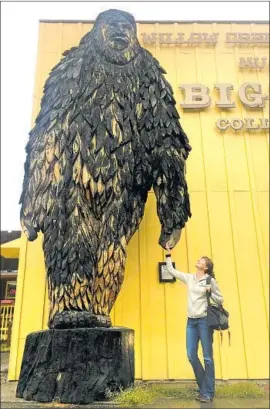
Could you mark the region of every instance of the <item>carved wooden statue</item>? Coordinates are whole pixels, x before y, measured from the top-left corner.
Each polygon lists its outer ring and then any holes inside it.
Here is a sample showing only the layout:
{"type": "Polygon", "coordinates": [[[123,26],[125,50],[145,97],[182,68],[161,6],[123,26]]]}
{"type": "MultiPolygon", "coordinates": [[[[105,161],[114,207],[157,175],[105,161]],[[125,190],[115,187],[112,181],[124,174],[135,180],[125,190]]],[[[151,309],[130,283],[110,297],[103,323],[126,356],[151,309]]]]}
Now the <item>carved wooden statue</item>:
{"type": "Polygon", "coordinates": [[[83,37],[79,45],[64,53],[64,58],[53,68],[45,85],[40,111],[26,148],[27,155],[21,203],[21,221],[23,229],[30,241],[36,240],[38,230],[44,234],[43,247],[48,280],[50,303],[49,328],[61,328],[111,326],[109,314],[123,283],[127,246],[129,241],[141,222],[149,189],[153,187],[156,195],[158,215],[161,225],[160,245],[164,247],[167,240],[174,246],[180,238],[180,232],[191,215],[185,173],[185,162],[191,149],[188,139],[180,124],[172,89],[164,76],[165,72],[154,57],[139,45],[134,18],[128,13],[115,10],[110,10],[99,14],[92,30],[83,37]]]}

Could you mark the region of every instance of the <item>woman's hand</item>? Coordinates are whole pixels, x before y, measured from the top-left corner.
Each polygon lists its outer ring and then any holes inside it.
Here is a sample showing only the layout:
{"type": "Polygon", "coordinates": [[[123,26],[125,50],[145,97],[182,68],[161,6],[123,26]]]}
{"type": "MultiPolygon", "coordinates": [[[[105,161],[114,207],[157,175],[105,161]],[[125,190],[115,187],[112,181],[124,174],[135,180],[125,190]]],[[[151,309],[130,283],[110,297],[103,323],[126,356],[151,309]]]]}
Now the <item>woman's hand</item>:
{"type": "Polygon", "coordinates": [[[166,243],[165,247],[168,253],[172,252],[171,251],[169,244],[170,243],[166,243]]]}

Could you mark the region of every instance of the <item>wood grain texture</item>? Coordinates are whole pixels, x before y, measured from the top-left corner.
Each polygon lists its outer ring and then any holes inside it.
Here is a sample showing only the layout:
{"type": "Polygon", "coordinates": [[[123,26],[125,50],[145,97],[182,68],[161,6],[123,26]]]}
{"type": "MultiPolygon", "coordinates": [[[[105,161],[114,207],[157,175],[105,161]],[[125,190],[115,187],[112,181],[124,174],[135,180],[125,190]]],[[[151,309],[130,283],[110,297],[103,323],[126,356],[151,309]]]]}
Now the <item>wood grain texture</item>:
{"type": "Polygon", "coordinates": [[[16,393],[16,397],[42,402],[51,402],[55,400],[62,403],[68,403],[85,404],[104,399],[106,395],[106,390],[114,391],[131,386],[134,382],[134,331],[126,328],[115,327],[108,329],[103,328],[54,330],[41,331],[29,334],[26,342],[21,371],[16,393]]]}

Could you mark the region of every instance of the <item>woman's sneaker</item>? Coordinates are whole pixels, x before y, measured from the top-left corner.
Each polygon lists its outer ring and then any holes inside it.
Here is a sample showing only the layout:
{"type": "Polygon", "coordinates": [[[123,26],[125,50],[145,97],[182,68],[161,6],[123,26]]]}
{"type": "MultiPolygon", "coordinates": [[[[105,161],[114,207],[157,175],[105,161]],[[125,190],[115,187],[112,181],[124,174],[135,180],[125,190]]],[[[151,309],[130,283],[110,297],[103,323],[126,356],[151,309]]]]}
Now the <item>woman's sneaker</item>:
{"type": "Polygon", "coordinates": [[[209,403],[209,402],[213,402],[213,398],[207,396],[203,396],[201,395],[199,399],[200,402],[209,403]]]}

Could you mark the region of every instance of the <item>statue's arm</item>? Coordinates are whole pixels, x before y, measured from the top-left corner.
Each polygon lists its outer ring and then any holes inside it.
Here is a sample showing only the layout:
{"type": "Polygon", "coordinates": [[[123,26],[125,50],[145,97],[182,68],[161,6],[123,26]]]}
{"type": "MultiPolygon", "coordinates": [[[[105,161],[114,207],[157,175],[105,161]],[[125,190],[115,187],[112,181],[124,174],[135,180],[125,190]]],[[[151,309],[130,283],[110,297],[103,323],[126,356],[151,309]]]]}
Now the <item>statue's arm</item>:
{"type": "Polygon", "coordinates": [[[163,248],[168,241],[171,248],[176,245],[180,238],[181,232],[191,214],[190,207],[190,203],[186,178],[186,160],[191,149],[188,138],[181,126],[178,113],[175,106],[176,105],[172,89],[165,79],[162,74],[158,83],[158,95],[160,95],[160,120],[157,126],[157,134],[162,136],[162,144],[156,147],[155,156],[157,167],[154,172],[153,185],[157,200],[157,211],[162,227],[159,243],[163,248]]]}
{"type": "Polygon", "coordinates": [[[170,247],[174,247],[180,238],[181,230],[191,215],[188,189],[185,174],[185,163],[191,149],[188,138],[181,126],[179,119],[179,115],[175,107],[176,103],[173,94],[173,90],[163,75],[164,71],[159,65],[156,60],[154,64],[150,65],[144,80],[144,86],[141,117],[139,123],[142,141],[145,142],[145,147],[151,157],[152,169],[153,186],[157,201],[157,211],[161,226],[161,232],[159,243],[163,248],[169,241],[170,247]]]}
{"type": "Polygon", "coordinates": [[[30,134],[29,140],[26,147],[26,159],[24,167],[24,176],[22,193],[20,199],[21,208],[20,217],[22,228],[30,241],[35,240],[37,236],[37,232],[44,229],[44,224],[49,214],[52,218],[59,219],[59,203],[57,196],[64,184],[64,175],[67,175],[66,169],[68,161],[65,147],[68,121],[63,119],[72,113],[73,102],[78,92],[77,79],[76,73],[79,71],[80,65],[78,57],[76,55],[76,50],[71,50],[68,55],[59,62],[52,70],[45,84],[40,110],[35,122],[35,125],[30,134]]]}
{"type": "Polygon", "coordinates": [[[182,156],[172,145],[170,148],[158,149],[156,157],[158,165],[153,174],[153,186],[157,201],[157,211],[161,226],[161,233],[159,243],[164,249],[167,242],[172,249],[180,239],[181,231],[191,214],[189,197],[187,185],[185,178],[185,162],[182,156]]]}

